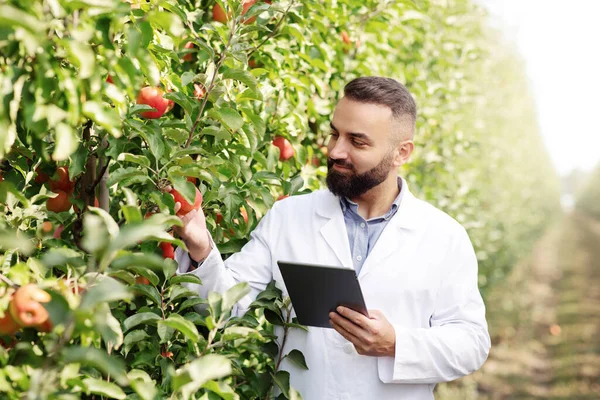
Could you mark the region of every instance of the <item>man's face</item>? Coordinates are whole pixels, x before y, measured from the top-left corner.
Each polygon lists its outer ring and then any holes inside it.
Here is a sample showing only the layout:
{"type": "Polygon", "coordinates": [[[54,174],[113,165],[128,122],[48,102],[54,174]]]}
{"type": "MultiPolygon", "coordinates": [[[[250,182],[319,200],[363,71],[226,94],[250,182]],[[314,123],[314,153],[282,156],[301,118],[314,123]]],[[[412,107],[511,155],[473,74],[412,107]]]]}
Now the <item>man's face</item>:
{"type": "Polygon", "coordinates": [[[337,105],[331,124],[332,132],[328,147],[328,172],[326,182],[331,192],[339,196],[354,198],[363,194],[388,178],[390,171],[397,169],[399,165],[397,161],[398,157],[397,151],[392,145],[393,124],[391,111],[388,107],[379,105],[360,103],[343,98],[337,105]]]}

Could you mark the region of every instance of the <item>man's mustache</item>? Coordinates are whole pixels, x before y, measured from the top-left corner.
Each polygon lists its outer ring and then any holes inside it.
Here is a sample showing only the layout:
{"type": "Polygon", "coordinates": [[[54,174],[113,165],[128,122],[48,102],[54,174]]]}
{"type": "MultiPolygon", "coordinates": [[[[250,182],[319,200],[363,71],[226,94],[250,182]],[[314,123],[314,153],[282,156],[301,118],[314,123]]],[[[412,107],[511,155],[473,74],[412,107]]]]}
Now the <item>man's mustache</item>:
{"type": "Polygon", "coordinates": [[[341,167],[349,168],[350,170],[354,171],[354,166],[350,163],[344,160],[338,160],[330,158],[328,158],[328,167],[330,168],[334,165],[341,167]]]}

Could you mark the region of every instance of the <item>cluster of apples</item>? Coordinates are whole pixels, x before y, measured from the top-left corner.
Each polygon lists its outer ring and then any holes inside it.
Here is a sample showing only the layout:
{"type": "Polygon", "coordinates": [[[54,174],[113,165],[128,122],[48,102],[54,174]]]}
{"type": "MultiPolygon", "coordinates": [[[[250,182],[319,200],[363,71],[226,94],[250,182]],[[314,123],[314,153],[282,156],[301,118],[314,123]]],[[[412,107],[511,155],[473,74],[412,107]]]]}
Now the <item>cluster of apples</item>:
{"type": "Polygon", "coordinates": [[[42,332],[49,332],[52,328],[52,324],[47,311],[42,304],[47,303],[51,300],[51,296],[45,291],[41,289],[35,284],[27,284],[17,289],[11,297],[8,310],[6,310],[3,318],[0,318],[0,334],[5,335],[13,335],[22,328],[29,327],[33,327],[42,332]]]}
{"type": "Polygon", "coordinates": [[[56,197],[48,199],[46,204],[48,211],[59,212],[67,211],[71,208],[72,204],[70,197],[72,196],[74,188],[74,183],[69,178],[69,174],[68,167],[58,167],[56,171],[57,178],[53,180],[50,180],[49,176],[42,171],[38,169],[37,174],[34,180],[36,183],[41,184],[48,182],[49,189],[58,195],[56,197]]]}

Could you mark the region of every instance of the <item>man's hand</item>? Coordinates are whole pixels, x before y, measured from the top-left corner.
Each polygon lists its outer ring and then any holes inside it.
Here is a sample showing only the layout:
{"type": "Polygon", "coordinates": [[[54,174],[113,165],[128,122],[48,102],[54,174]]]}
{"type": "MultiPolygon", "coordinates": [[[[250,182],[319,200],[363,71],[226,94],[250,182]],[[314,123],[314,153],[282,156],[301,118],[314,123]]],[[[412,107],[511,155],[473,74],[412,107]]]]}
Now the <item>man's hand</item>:
{"type": "Polygon", "coordinates": [[[370,319],[363,315],[348,308],[340,306],[336,309],[337,313],[332,311],[329,315],[331,324],[333,328],[345,338],[353,344],[359,354],[370,356],[395,356],[395,330],[380,310],[369,310],[370,319]]]}
{"type": "MultiPolygon", "coordinates": [[[[210,239],[207,230],[205,217],[203,212],[200,208],[199,210],[193,210],[185,215],[180,217],[183,223],[183,227],[173,227],[176,234],[183,240],[187,247],[190,255],[194,260],[199,261],[203,260],[207,257],[211,250],[210,239]]],[[[177,213],[181,207],[181,203],[177,202],[175,204],[175,212],[177,213]]],[[[167,191],[171,190],[167,187],[167,191]]]]}

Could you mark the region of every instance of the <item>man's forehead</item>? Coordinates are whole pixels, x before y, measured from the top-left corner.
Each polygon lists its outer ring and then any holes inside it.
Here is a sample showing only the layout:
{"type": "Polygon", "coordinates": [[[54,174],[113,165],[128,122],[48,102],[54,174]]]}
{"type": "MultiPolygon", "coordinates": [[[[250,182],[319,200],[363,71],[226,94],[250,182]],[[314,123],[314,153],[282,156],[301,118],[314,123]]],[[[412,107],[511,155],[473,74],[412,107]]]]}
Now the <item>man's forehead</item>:
{"type": "Polygon", "coordinates": [[[390,108],[384,105],[380,105],[371,103],[363,103],[351,100],[344,97],[338,103],[333,114],[331,122],[338,129],[357,129],[368,130],[375,127],[381,128],[382,125],[391,126],[392,120],[392,112],[390,108]]]}

